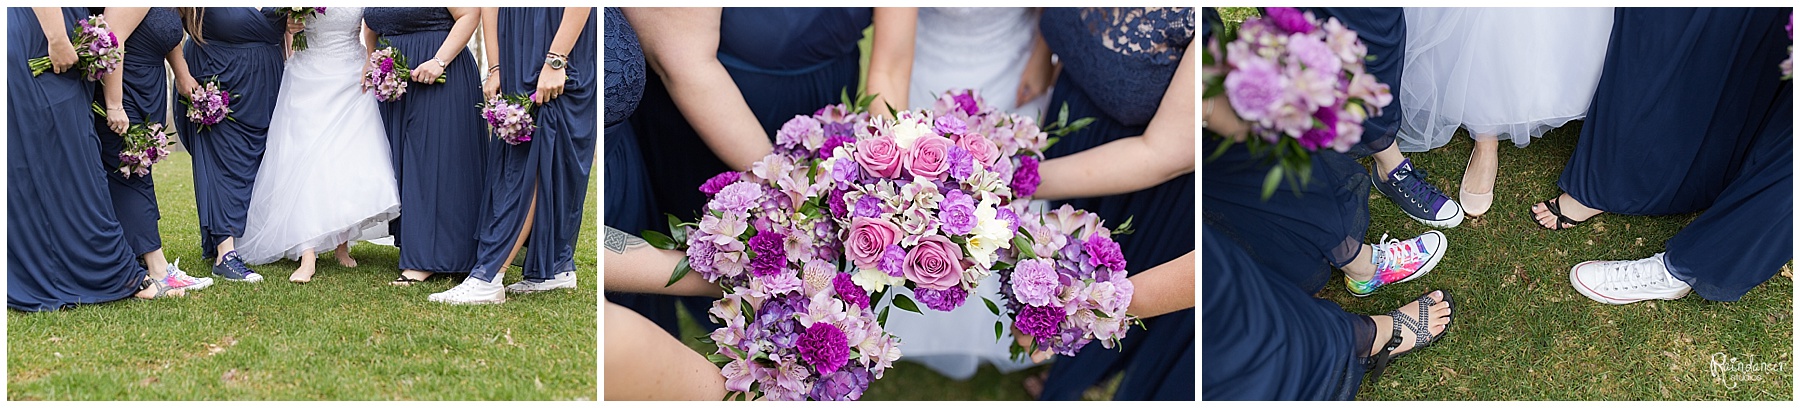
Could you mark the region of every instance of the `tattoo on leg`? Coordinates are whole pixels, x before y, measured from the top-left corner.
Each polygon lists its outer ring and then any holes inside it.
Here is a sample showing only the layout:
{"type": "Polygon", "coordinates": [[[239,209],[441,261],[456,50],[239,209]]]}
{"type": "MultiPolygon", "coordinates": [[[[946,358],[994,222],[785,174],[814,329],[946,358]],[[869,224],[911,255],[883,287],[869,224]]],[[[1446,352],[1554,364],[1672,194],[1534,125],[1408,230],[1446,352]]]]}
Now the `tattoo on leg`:
{"type": "Polygon", "coordinates": [[[604,244],[607,250],[619,254],[623,254],[627,250],[635,247],[648,245],[646,241],[639,237],[616,229],[609,226],[603,226],[605,231],[604,244]]]}

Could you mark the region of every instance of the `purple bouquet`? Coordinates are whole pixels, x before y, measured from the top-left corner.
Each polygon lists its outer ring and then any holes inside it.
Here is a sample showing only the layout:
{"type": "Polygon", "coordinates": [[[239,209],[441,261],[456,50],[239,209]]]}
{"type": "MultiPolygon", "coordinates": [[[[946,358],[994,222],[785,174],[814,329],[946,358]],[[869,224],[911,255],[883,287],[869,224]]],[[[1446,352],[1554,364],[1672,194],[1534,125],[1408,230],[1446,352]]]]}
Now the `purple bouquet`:
{"type": "MultiPolygon", "coordinates": [[[[1792,79],[1792,73],[1793,64],[1792,57],[1792,44],[1789,47],[1789,57],[1783,61],[1780,65],[1783,75],[1783,79],[1792,79]]],[[[1793,18],[1792,12],[1790,12],[1790,22],[1784,27],[1789,37],[1791,43],[1792,38],[1793,18]]]]}
{"type": "MultiPolygon", "coordinates": [[[[96,81],[120,67],[124,56],[123,45],[111,31],[102,15],[95,15],[79,22],[79,26],[73,30],[71,41],[78,57],[75,67],[83,71],[87,80],[96,81]]],[[[51,69],[53,64],[49,56],[30,59],[29,63],[33,77],[51,69]]]]}
{"type": "MultiPolygon", "coordinates": [[[[312,17],[326,12],[327,7],[284,7],[279,9],[279,12],[287,18],[298,22],[304,24],[312,17]]],[[[293,34],[292,47],[293,51],[301,51],[307,49],[307,40],[304,30],[293,34]]]]}
{"type": "MultiPolygon", "coordinates": [[[[1020,220],[1022,242],[1011,252],[1016,256],[1010,272],[1002,274],[1000,291],[1015,330],[1035,338],[1029,350],[1015,344],[1013,348],[1014,359],[1040,349],[1071,356],[1091,341],[1099,339],[1106,348],[1114,348],[1132,323],[1142,324],[1127,312],[1134,290],[1132,282],[1126,278],[1126,264],[1118,244],[1111,239],[1113,232],[1105,227],[1099,217],[1085,211],[1078,211],[1066,204],[1056,210],[1045,214],[1033,214],[1020,220]]],[[[1128,219],[1120,230],[1130,229],[1128,219]]]]}
{"type": "MultiPolygon", "coordinates": [[[[140,177],[150,174],[151,166],[168,157],[173,130],[165,127],[162,123],[153,122],[140,124],[131,124],[121,136],[125,143],[119,154],[120,166],[119,171],[127,178],[135,176],[140,177]]],[[[96,114],[105,117],[106,113],[99,104],[93,104],[92,108],[96,114]]]]}
{"type": "MultiPolygon", "coordinates": [[[[399,100],[404,95],[411,80],[411,65],[404,54],[383,39],[380,43],[381,47],[370,53],[369,59],[361,85],[366,92],[373,90],[378,101],[386,102],[399,100]]],[[[447,74],[434,78],[433,83],[441,84],[447,80],[447,74]]]]}
{"type": "Polygon", "coordinates": [[[227,119],[236,120],[229,116],[232,111],[229,105],[234,95],[222,90],[215,76],[194,89],[187,98],[181,101],[188,107],[186,117],[192,122],[199,124],[202,131],[227,119]]]}
{"type": "MultiPolygon", "coordinates": [[[[1280,178],[1303,184],[1310,178],[1309,152],[1327,148],[1343,153],[1360,140],[1364,119],[1379,112],[1393,100],[1389,88],[1364,70],[1367,51],[1354,32],[1332,17],[1322,22],[1311,14],[1287,7],[1269,7],[1264,17],[1247,19],[1236,32],[1222,32],[1208,43],[1203,63],[1206,79],[1205,98],[1225,94],[1237,116],[1250,123],[1256,137],[1247,138],[1252,153],[1278,161],[1262,191],[1265,199],[1272,194],[1280,178]]],[[[1232,143],[1245,141],[1247,135],[1230,135],[1213,155],[1223,153],[1232,143]]]]}
{"type": "Polygon", "coordinates": [[[490,131],[507,143],[513,145],[529,142],[536,129],[535,121],[532,115],[536,105],[532,101],[535,95],[497,95],[481,105],[482,109],[481,114],[488,124],[490,131]]]}

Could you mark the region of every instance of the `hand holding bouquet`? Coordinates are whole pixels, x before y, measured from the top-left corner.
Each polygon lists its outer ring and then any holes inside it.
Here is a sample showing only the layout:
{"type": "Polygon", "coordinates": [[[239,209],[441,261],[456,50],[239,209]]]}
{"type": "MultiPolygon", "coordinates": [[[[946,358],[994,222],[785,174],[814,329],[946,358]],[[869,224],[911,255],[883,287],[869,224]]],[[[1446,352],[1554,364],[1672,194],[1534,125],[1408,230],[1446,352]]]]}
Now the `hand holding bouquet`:
{"type": "MultiPolygon", "coordinates": [[[[96,81],[120,67],[124,56],[123,45],[111,31],[102,15],[95,15],[79,22],[79,26],[73,30],[71,41],[75,49],[78,59],[75,67],[83,71],[86,79],[90,81],[96,81]]],[[[52,68],[53,64],[49,56],[30,59],[29,64],[34,77],[52,68]]]]}
{"type": "MultiPolygon", "coordinates": [[[[126,144],[119,154],[120,166],[119,171],[126,177],[141,177],[150,174],[151,166],[168,157],[169,153],[168,148],[171,144],[172,129],[168,129],[161,123],[131,124],[121,136],[126,144]]],[[[91,106],[95,113],[103,117],[107,114],[98,103],[91,106]]]]}
{"type": "Polygon", "coordinates": [[[181,102],[188,107],[186,116],[190,121],[199,124],[202,131],[227,119],[236,120],[229,116],[232,111],[229,106],[230,102],[234,95],[222,90],[216,76],[198,86],[181,102]]]}
{"type": "MultiPolygon", "coordinates": [[[[279,9],[280,13],[290,20],[305,25],[310,18],[326,12],[327,7],[284,7],[279,9]]],[[[295,51],[301,51],[308,48],[305,31],[295,32],[292,41],[292,49],[295,51]]]]}
{"type": "Polygon", "coordinates": [[[481,105],[482,109],[481,114],[483,118],[487,123],[490,131],[507,143],[513,145],[529,142],[537,127],[533,115],[536,105],[532,101],[534,97],[527,95],[497,95],[481,105]]]}

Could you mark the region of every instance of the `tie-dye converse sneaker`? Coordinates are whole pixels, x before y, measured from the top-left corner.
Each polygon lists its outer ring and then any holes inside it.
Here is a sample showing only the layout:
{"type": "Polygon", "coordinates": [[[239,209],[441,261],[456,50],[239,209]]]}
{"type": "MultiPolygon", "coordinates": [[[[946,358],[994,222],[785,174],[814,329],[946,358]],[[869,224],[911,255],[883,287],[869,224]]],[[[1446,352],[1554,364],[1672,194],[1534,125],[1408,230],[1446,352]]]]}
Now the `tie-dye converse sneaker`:
{"type": "Polygon", "coordinates": [[[1428,274],[1442,258],[1447,247],[1447,238],[1440,232],[1433,230],[1409,240],[1389,240],[1385,233],[1379,242],[1371,245],[1371,263],[1377,268],[1373,277],[1366,281],[1357,281],[1346,275],[1347,290],[1353,295],[1360,297],[1368,296],[1382,286],[1409,281],[1428,274]]]}
{"type": "Polygon", "coordinates": [[[197,278],[189,275],[179,268],[180,261],[176,260],[168,265],[166,269],[166,276],[163,282],[173,289],[185,289],[190,292],[206,288],[212,285],[214,281],[212,278],[197,278]]]}

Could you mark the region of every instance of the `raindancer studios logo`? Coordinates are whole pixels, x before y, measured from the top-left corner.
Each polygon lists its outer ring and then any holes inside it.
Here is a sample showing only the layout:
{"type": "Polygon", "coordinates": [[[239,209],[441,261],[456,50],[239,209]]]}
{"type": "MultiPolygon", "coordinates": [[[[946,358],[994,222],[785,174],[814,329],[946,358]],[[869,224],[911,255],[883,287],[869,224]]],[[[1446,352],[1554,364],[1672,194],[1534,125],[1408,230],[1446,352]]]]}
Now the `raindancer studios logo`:
{"type": "Polygon", "coordinates": [[[1735,388],[1739,383],[1764,381],[1767,377],[1772,377],[1789,372],[1785,362],[1758,362],[1755,355],[1751,355],[1744,359],[1730,356],[1723,352],[1717,352],[1710,356],[1709,372],[1715,383],[1723,384],[1728,388],[1735,388]]]}

